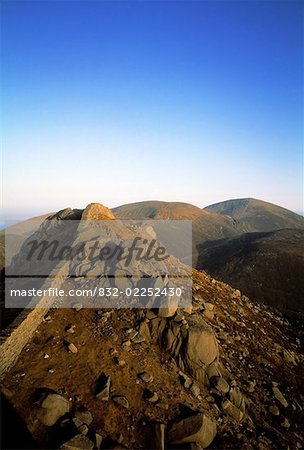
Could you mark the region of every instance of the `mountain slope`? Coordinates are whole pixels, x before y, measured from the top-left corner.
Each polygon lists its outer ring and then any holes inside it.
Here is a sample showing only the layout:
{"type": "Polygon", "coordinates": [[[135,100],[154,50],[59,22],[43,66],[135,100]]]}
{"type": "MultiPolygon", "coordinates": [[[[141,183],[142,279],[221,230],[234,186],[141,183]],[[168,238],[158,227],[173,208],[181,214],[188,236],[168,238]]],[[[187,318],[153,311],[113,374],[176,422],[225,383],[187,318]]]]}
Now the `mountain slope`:
{"type": "Polygon", "coordinates": [[[304,218],[293,212],[274,204],[267,202],[251,198],[240,199],[230,200],[214,204],[207,207],[203,210],[223,215],[221,216],[229,216],[237,222],[240,232],[270,231],[287,228],[304,228],[304,218]]]}
{"type": "Polygon", "coordinates": [[[246,233],[240,236],[203,244],[199,247],[199,257],[198,266],[206,270],[213,276],[239,289],[254,300],[269,304],[287,313],[301,312],[304,318],[304,280],[303,276],[304,270],[304,230],[287,229],[270,232],[260,233],[246,233]]]}
{"type": "MultiPolygon", "coordinates": [[[[85,308],[87,297],[84,291],[72,308],[57,308],[43,309],[36,327],[25,333],[22,322],[4,332],[0,343],[1,381],[0,390],[22,420],[39,448],[84,449],[164,449],[223,448],[268,450],[286,448],[302,448],[304,444],[303,431],[303,324],[283,318],[281,314],[273,312],[266,306],[253,304],[249,298],[224,283],[216,281],[204,272],[192,270],[192,306],[185,308],[131,308],[85,308]],[[11,359],[12,352],[18,343],[19,351],[15,358],[11,359]]],[[[89,205],[80,219],[104,219],[106,209],[100,205],[89,205]]],[[[12,449],[10,435],[19,436],[20,426],[12,417],[3,447],[12,449]]],[[[70,278],[59,280],[55,278],[48,282],[61,288],[70,286],[70,278]]],[[[26,324],[33,324],[39,307],[26,314],[26,324]]],[[[108,213],[110,226],[116,227],[112,214],[108,213]]],[[[86,270],[88,260],[80,260],[80,266],[86,270]]],[[[63,300],[54,296],[52,306],[63,300]]],[[[61,214],[62,220],[71,216],[71,209],[69,214],[61,214]]],[[[97,224],[93,223],[92,230],[95,237],[97,224]]],[[[80,276],[80,282],[88,282],[80,276]]],[[[56,221],[57,214],[50,221],[56,221]]]]}
{"type": "MultiPolygon", "coordinates": [[[[201,443],[202,436],[198,435],[180,447],[170,444],[171,432],[176,422],[202,413],[216,426],[217,432],[210,448],[217,449],[227,448],[242,449],[258,448],[268,450],[304,445],[303,434],[303,356],[298,337],[303,338],[292,324],[263,306],[255,306],[250,300],[223,283],[217,282],[206,274],[193,271],[193,310],[186,312],[180,309],[170,318],[159,317],[150,310],[115,309],[98,311],[91,309],[51,309],[15,364],[2,380],[2,388],[30,431],[39,448],[58,448],[73,436],[85,433],[89,443],[95,441],[97,432],[102,438],[100,449],[170,449],[174,448],[191,449],[190,441],[201,443]],[[46,388],[69,400],[70,412],[50,428],[41,424],[38,405],[35,401],[37,393],[46,388]],[[111,380],[109,396],[106,401],[96,397],[95,390],[101,373],[105,373],[111,380]],[[155,441],[159,424],[163,424],[162,446],[155,441]],[[205,358],[212,360],[214,337],[217,342],[216,360],[209,364],[205,358]],[[77,347],[77,353],[69,352],[65,345],[66,339],[77,347]],[[192,356],[186,368],[182,364],[185,350],[192,356]],[[158,395],[150,402],[145,396],[147,389],[158,395]],[[114,400],[120,395],[129,402],[124,406],[114,400]],[[136,342],[136,334],[144,332],[145,339],[136,342]],[[80,418],[85,421],[90,412],[92,418],[85,427],[80,418]],[[203,337],[196,346],[192,336],[198,339],[202,332],[203,337]],[[80,416],[79,411],[86,411],[86,416],[80,416]],[[147,378],[141,379],[144,370],[147,378]],[[205,381],[200,375],[205,373],[205,381]],[[282,399],[276,389],[283,395],[282,399]]],[[[11,433],[18,431],[12,428],[11,433]]]]}

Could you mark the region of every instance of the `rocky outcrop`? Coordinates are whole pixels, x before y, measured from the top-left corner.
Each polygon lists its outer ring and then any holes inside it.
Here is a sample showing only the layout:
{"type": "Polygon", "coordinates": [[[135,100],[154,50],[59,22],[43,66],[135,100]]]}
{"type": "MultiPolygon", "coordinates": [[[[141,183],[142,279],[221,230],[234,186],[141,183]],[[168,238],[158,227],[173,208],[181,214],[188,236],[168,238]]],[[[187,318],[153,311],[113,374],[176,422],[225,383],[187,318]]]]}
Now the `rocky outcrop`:
{"type": "Polygon", "coordinates": [[[205,322],[201,316],[195,315],[188,317],[188,321],[182,322],[178,322],[175,320],[167,320],[161,317],[156,317],[149,322],[151,336],[174,358],[181,369],[189,374],[198,381],[204,385],[206,381],[205,377],[207,368],[218,360],[219,355],[218,344],[214,334],[210,326],[205,322]]]}
{"type": "Polygon", "coordinates": [[[111,220],[115,219],[115,217],[111,210],[104,206],[98,203],[90,203],[84,210],[81,217],[82,220],[111,220]]]}

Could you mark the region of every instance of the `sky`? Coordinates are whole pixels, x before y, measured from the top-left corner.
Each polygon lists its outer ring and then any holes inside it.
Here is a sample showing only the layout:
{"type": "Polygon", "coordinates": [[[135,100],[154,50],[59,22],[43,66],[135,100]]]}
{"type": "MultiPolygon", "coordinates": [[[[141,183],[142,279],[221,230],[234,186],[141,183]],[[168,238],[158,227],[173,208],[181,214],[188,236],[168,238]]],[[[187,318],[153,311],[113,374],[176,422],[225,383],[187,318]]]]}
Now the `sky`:
{"type": "Polygon", "coordinates": [[[81,208],[92,202],[99,202],[110,207],[142,200],[183,201],[202,207],[231,198],[253,197],[272,202],[297,212],[303,212],[303,2],[290,0],[196,1],[154,0],[118,1],[10,1],[2,1],[2,50],[1,54],[3,194],[3,214],[5,219],[20,219],[68,207],[81,208]]]}

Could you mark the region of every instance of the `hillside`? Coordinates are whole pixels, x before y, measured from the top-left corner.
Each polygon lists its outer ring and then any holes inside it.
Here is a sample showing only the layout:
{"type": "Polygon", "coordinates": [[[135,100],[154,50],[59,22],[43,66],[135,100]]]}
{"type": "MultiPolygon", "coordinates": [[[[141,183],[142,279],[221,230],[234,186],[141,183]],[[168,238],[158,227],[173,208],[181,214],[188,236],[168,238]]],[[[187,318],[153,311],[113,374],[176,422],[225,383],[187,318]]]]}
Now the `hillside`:
{"type": "Polygon", "coordinates": [[[240,236],[203,244],[199,248],[199,259],[198,266],[206,270],[213,276],[241,290],[253,300],[271,305],[289,314],[301,312],[304,319],[304,280],[303,276],[304,270],[304,230],[285,229],[277,231],[261,233],[246,233],[240,236]]]}
{"type": "Polygon", "coordinates": [[[232,218],[237,222],[240,232],[270,231],[288,228],[295,228],[297,229],[304,228],[304,218],[293,212],[274,204],[267,202],[251,198],[245,198],[243,199],[238,199],[225,201],[208,206],[203,210],[224,216],[228,216],[232,218]]]}

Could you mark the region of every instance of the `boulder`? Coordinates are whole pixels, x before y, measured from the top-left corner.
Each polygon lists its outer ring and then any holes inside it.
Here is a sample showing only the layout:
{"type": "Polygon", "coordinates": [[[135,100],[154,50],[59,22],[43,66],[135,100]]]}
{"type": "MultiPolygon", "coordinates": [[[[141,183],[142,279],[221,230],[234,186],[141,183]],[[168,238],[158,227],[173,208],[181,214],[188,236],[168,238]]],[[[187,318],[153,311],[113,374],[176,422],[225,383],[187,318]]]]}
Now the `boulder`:
{"type": "Polygon", "coordinates": [[[173,425],[169,432],[169,442],[172,444],[197,443],[204,448],[208,447],[212,442],[216,435],[216,424],[209,418],[203,414],[199,414],[187,418],[173,425]]]}
{"type": "Polygon", "coordinates": [[[191,326],[188,331],[187,337],[186,337],[181,357],[186,370],[198,381],[205,383],[205,368],[218,358],[218,345],[214,335],[212,332],[199,326],[191,326]]]}
{"type": "Polygon", "coordinates": [[[70,408],[70,405],[67,399],[56,393],[46,392],[41,395],[40,401],[39,399],[38,403],[38,407],[37,416],[40,422],[47,426],[53,426],[57,421],[60,418],[69,412],[70,408]]]}

